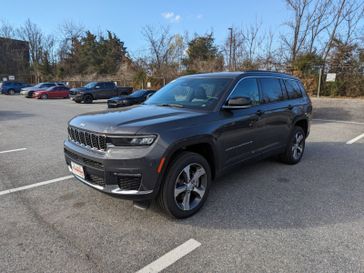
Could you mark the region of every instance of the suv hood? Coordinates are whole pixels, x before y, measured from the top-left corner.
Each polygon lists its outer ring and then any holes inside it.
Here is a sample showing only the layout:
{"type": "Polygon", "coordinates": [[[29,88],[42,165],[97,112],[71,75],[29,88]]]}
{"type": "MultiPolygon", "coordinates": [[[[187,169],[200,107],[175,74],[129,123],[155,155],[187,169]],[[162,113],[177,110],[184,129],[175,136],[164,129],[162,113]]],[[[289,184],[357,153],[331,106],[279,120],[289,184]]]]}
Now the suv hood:
{"type": "Polygon", "coordinates": [[[69,90],[73,92],[78,92],[88,90],[84,87],[79,87],[81,88],[73,88],[69,90]]]}
{"type": "Polygon", "coordinates": [[[135,134],[142,129],[146,127],[166,124],[166,126],[175,126],[178,121],[190,119],[189,126],[194,122],[198,122],[197,117],[206,115],[206,113],[183,108],[179,108],[163,107],[151,105],[139,105],[135,107],[128,107],[121,110],[90,113],[77,116],[71,120],[70,119],[69,125],[94,132],[109,134],[135,134]]]}
{"type": "Polygon", "coordinates": [[[126,96],[119,96],[117,97],[113,97],[108,100],[109,101],[121,101],[126,99],[130,99],[132,97],[126,96]]]}

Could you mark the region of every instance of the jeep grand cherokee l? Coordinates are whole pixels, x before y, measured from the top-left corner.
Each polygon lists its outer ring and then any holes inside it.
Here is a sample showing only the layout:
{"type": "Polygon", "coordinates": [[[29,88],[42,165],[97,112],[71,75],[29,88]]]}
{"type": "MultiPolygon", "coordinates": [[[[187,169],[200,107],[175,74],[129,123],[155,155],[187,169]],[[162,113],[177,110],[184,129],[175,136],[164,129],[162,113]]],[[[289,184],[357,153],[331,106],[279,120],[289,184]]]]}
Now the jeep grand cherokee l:
{"type": "Polygon", "coordinates": [[[312,108],[311,103],[299,79],[285,74],[259,71],[247,71],[245,72],[228,72],[192,75],[179,78],[168,84],[141,105],[123,108],[118,111],[99,112],[80,115],[70,120],[68,130],[69,137],[64,143],[64,149],[67,166],[77,179],[95,189],[111,195],[133,200],[138,203],[147,203],[156,197],[164,210],[178,219],[190,216],[198,211],[206,200],[212,181],[234,167],[249,160],[277,155],[284,163],[295,164],[301,160],[305,146],[305,140],[309,133],[312,108]]]}

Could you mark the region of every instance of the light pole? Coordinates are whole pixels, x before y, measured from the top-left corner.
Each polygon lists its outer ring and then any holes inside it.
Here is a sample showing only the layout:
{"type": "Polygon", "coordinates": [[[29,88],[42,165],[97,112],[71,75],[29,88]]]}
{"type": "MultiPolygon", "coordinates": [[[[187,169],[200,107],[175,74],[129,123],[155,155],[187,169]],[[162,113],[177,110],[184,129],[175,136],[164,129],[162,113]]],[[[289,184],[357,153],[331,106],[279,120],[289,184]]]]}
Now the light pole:
{"type": "Polygon", "coordinates": [[[229,70],[231,70],[232,54],[232,41],[233,29],[234,28],[230,27],[228,29],[230,32],[230,41],[229,45],[230,43],[229,56],[229,70]]]}

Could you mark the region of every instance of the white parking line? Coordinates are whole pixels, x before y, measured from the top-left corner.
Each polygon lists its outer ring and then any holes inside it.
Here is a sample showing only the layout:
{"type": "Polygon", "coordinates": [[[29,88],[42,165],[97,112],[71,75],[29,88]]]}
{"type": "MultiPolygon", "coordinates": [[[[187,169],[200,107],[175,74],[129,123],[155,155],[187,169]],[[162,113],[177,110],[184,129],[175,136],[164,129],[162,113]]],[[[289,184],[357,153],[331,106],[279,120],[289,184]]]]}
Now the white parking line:
{"type": "Polygon", "coordinates": [[[346,142],[346,144],[352,144],[364,137],[364,133],[346,142]]]}
{"type": "Polygon", "coordinates": [[[155,261],[141,269],[136,273],[155,273],[159,272],[163,270],[177,261],[200,246],[202,244],[197,241],[193,239],[189,239],[189,240],[164,255],[155,261]]]}
{"type": "Polygon", "coordinates": [[[18,148],[20,149],[16,149],[10,150],[0,151],[0,154],[7,153],[15,152],[20,151],[26,150],[28,148],[18,148]]]}
{"type": "Polygon", "coordinates": [[[352,121],[338,120],[322,119],[311,119],[314,121],[320,121],[329,122],[340,123],[349,124],[364,125],[364,122],[356,122],[352,121]]]}
{"type": "Polygon", "coordinates": [[[0,191],[0,196],[24,190],[32,188],[37,187],[48,184],[58,182],[69,179],[75,177],[72,175],[68,175],[70,176],[66,176],[54,179],[41,182],[33,184],[20,187],[15,188],[2,191],[0,191]]]}

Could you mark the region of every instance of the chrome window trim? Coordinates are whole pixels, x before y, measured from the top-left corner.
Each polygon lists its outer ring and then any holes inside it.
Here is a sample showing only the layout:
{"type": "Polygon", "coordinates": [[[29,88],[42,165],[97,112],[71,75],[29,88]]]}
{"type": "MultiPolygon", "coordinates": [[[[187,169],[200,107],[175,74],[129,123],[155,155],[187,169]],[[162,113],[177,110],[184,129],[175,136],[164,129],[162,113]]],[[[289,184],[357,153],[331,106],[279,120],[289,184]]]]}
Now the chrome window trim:
{"type": "MultiPolygon", "coordinates": [[[[230,108],[241,109],[248,108],[257,105],[248,106],[250,107],[231,106],[230,107],[226,105],[227,101],[228,101],[235,90],[240,83],[241,82],[246,79],[250,79],[252,78],[258,80],[256,79],[263,78],[272,78],[282,80],[290,80],[298,82],[300,81],[297,79],[288,78],[280,76],[264,76],[260,75],[258,76],[247,76],[242,78],[237,82],[232,90],[227,97],[222,105],[221,109],[232,109],[230,108]]],[[[261,97],[259,85],[257,82],[258,85],[259,97],[260,100],[258,105],[265,104],[276,103],[281,101],[270,102],[266,103],[261,103],[261,97]]],[[[284,100],[291,100],[288,98],[284,100]]],[[[302,96],[303,98],[303,93],[302,96]]]]}

